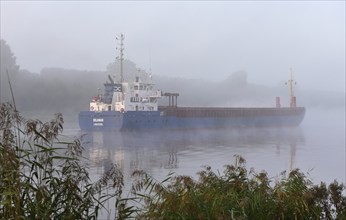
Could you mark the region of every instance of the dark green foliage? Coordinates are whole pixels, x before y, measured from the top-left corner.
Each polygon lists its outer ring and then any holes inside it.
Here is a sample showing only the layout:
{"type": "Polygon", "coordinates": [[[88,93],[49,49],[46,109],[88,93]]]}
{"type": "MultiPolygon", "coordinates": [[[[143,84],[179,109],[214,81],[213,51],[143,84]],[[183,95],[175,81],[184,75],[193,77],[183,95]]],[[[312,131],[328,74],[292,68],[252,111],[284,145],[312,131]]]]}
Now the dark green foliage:
{"type": "Polygon", "coordinates": [[[58,140],[63,128],[63,118],[61,114],[56,114],[54,120],[44,123],[38,120],[24,120],[10,104],[1,104],[0,109],[0,190],[0,219],[96,219],[100,210],[103,206],[104,202],[113,197],[120,198],[123,186],[123,177],[116,165],[98,181],[94,184],[90,181],[86,159],[82,157],[83,149],[79,140],[64,142],[58,140]],[[104,194],[107,189],[108,194],[104,194]]]}
{"type": "Polygon", "coordinates": [[[198,173],[199,177],[198,181],[193,180],[191,177],[185,176],[170,177],[162,182],[157,181],[143,172],[135,172],[133,175],[139,179],[133,188],[134,194],[141,200],[143,205],[137,213],[140,218],[149,219],[345,219],[346,213],[346,197],[342,194],[345,187],[335,181],[327,188],[325,184],[315,185],[302,173],[298,170],[291,171],[287,178],[283,172],[281,177],[275,184],[271,182],[265,172],[256,173],[252,170],[248,171],[245,167],[245,160],[237,155],[237,161],[235,165],[226,166],[223,175],[214,173],[209,166],[198,173]]]}

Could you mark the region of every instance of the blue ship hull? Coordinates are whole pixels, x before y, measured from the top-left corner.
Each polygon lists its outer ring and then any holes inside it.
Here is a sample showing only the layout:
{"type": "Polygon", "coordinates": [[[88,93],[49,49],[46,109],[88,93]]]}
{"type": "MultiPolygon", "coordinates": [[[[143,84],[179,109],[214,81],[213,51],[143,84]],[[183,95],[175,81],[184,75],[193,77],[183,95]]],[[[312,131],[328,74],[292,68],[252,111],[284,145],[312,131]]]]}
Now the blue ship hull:
{"type": "Polygon", "coordinates": [[[303,120],[305,113],[305,108],[300,107],[294,108],[203,108],[183,108],[171,109],[167,108],[159,111],[130,111],[126,112],[108,111],[99,112],[91,111],[81,111],[79,114],[79,125],[82,130],[91,131],[121,131],[125,130],[176,129],[194,129],[207,128],[205,129],[222,128],[253,127],[277,127],[298,126],[303,120]]]}

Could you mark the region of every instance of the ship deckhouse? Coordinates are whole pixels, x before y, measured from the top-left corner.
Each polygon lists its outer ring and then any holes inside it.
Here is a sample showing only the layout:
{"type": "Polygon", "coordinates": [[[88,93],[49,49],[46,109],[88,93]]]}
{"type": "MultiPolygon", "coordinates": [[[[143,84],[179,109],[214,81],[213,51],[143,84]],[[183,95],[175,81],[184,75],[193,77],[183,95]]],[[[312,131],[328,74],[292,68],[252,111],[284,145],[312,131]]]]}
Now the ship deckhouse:
{"type": "Polygon", "coordinates": [[[123,83],[124,94],[124,98],[123,107],[125,111],[157,111],[158,109],[158,99],[161,98],[161,91],[156,89],[154,84],[150,82],[142,82],[139,77],[136,77],[136,80],[133,82],[128,83],[128,82],[123,83]]]}
{"type": "Polygon", "coordinates": [[[158,111],[158,101],[161,97],[161,91],[156,89],[154,83],[150,82],[145,82],[141,81],[140,77],[136,77],[135,81],[129,82],[116,83],[109,77],[110,81],[104,84],[105,87],[104,94],[93,97],[90,103],[90,111],[94,111],[98,112],[105,111],[117,111],[121,112],[132,111],[158,111]]]}

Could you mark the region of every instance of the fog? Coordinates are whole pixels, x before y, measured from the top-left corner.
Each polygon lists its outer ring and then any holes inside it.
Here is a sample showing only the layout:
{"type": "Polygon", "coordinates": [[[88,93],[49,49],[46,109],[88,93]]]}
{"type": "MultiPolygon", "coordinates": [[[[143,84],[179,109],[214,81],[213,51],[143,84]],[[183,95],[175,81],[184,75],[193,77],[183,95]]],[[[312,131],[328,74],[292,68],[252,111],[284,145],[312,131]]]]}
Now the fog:
{"type": "Polygon", "coordinates": [[[289,68],[293,68],[295,77],[301,89],[340,92],[344,94],[345,90],[345,1],[281,1],[277,2],[269,1],[254,2],[250,1],[234,1],[204,2],[194,1],[185,2],[179,1],[100,1],[76,1],[72,2],[42,1],[1,1],[1,36],[10,46],[17,59],[20,69],[39,74],[45,68],[59,68],[83,71],[106,71],[108,64],[114,60],[116,55],[115,35],[125,33],[125,57],[137,64],[137,66],[151,72],[157,76],[169,78],[187,78],[193,80],[210,81],[214,84],[225,80],[235,72],[243,71],[247,73],[247,81],[259,85],[275,87],[279,85],[289,77],[289,68]]]}
{"type": "MultiPolygon", "coordinates": [[[[119,79],[119,61],[108,64],[105,71],[88,71],[58,68],[43,68],[38,75],[27,70],[21,69],[20,65],[16,65],[15,55],[11,51],[10,46],[2,39],[1,61],[3,65],[1,67],[1,101],[12,101],[7,74],[8,71],[12,87],[17,106],[21,111],[60,112],[71,115],[77,115],[78,111],[88,109],[91,97],[103,92],[103,85],[108,79],[108,75],[114,75],[119,79]]],[[[176,92],[180,94],[178,101],[178,106],[201,106],[205,107],[209,106],[230,107],[275,107],[275,96],[281,97],[281,105],[286,108],[289,104],[289,87],[282,81],[274,86],[269,86],[261,85],[255,82],[250,82],[248,78],[248,73],[244,71],[238,71],[230,74],[224,79],[219,81],[214,81],[206,79],[156,75],[153,73],[152,78],[158,88],[164,92],[176,92]]],[[[345,101],[345,94],[341,92],[310,90],[305,89],[299,84],[295,86],[295,91],[298,106],[304,106],[309,108],[340,109],[344,109],[345,101]]],[[[129,60],[124,60],[124,80],[134,80],[137,75],[143,79],[148,78],[150,74],[144,70],[140,69],[137,64],[129,60]]],[[[159,105],[167,105],[168,100],[161,99],[159,105]]]]}
{"type": "MultiPolygon", "coordinates": [[[[134,78],[140,70],[145,75],[151,74],[159,89],[165,92],[176,92],[180,94],[178,101],[178,106],[205,106],[252,107],[275,106],[275,96],[281,97],[282,106],[289,106],[289,88],[286,84],[292,67],[296,82],[295,91],[298,106],[305,106],[307,110],[306,118],[302,125],[305,130],[325,125],[326,119],[339,124],[336,132],[345,133],[345,1],[263,2],[251,2],[225,1],[217,2],[145,1],[141,2],[105,1],[44,2],[40,1],[1,1],[1,63],[0,102],[12,100],[6,74],[9,73],[17,106],[20,111],[32,112],[36,114],[61,112],[65,115],[74,115],[70,122],[77,126],[76,118],[79,111],[88,109],[90,98],[98,93],[110,74],[119,76],[119,63],[114,61],[117,55],[115,35],[125,33],[125,54],[124,71],[128,79],[134,78]]],[[[344,148],[345,143],[338,141],[344,148]]]]}
{"type": "Polygon", "coordinates": [[[111,74],[119,77],[119,62],[115,62],[116,52],[116,35],[123,33],[125,37],[124,67],[125,79],[134,79],[140,72],[144,76],[152,75],[157,87],[164,92],[179,92],[178,106],[271,107],[275,107],[275,97],[279,96],[283,107],[289,106],[289,88],[286,84],[292,67],[294,76],[297,105],[306,107],[306,116],[300,127],[283,130],[273,128],[268,131],[263,129],[192,131],[179,131],[156,134],[151,132],[136,133],[92,132],[88,157],[100,167],[105,159],[118,164],[129,175],[136,168],[144,169],[159,177],[163,177],[168,173],[167,169],[173,169],[179,174],[195,174],[203,164],[222,169],[223,165],[232,163],[233,154],[243,155],[248,161],[249,167],[267,170],[271,176],[291,167],[300,167],[304,172],[313,169],[314,182],[324,181],[331,182],[336,179],[345,183],[345,1],[186,1],[62,1],[1,1],[1,37],[0,103],[12,100],[8,81],[7,72],[11,81],[15,100],[19,110],[30,117],[51,118],[52,113],[61,112],[65,118],[64,134],[72,136],[80,135],[77,119],[79,110],[88,110],[91,97],[96,95],[111,74]]]}

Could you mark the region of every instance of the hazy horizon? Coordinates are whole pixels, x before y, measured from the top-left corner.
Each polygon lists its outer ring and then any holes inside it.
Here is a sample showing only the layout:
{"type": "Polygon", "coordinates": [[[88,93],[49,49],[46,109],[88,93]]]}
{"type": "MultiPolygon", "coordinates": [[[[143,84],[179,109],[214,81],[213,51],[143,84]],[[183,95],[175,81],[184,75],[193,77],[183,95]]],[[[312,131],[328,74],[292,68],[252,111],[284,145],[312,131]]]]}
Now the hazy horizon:
{"type": "Polygon", "coordinates": [[[247,71],[248,81],[267,86],[275,86],[289,77],[289,69],[293,67],[294,75],[301,88],[345,92],[345,1],[272,2],[232,1],[228,2],[190,1],[186,2],[138,1],[131,2],[119,1],[76,1],[72,2],[14,1],[1,1],[1,38],[6,41],[17,58],[17,64],[23,69],[38,73],[45,67],[54,67],[81,70],[106,70],[107,65],[115,60],[116,54],[115,36],[121,33],[125,33],[125,57],[136,63],[138,67],[148,71],[152,69],[152,74],[172,77],[197,78],[216,81],[222,81],[236,71],[247,71]]]}

